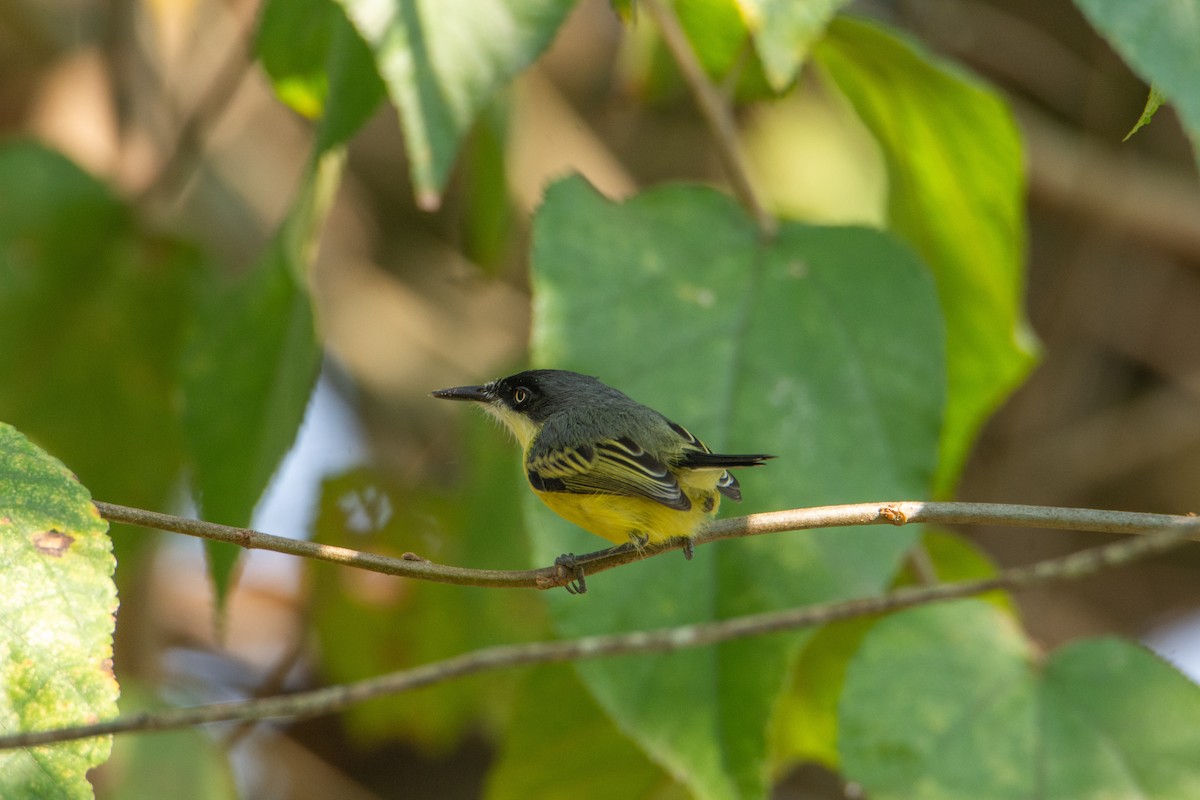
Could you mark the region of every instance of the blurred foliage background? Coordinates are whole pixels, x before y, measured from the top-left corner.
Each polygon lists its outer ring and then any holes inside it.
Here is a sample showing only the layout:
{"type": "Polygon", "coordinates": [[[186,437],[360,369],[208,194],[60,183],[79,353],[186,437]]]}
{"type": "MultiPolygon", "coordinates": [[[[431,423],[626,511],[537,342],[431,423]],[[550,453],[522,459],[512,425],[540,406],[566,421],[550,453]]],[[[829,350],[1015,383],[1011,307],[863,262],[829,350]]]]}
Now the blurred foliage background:
{"type": "MultiPolygon", "coordinates": [[[[447,2],[435,16],[495,34],[496,48],[450,53],[461,68],[441,98],[396,78],[406,68],[357,3],[220,0],[0,1],[0,235],[9,258],[0,287],[0,416],[64,461],[99,500],[180,513],[196,486],[204,518],[256,528],[391,554],[413,551],[446,564],[522,568],[558,545],[522,534],[523,488],[510,443],[489,423],[427,399],[431,389],[495,378],[530,363],[532,248],[560,267],[572,244],[532,222],[550,181],[578,172],[604,196],[623,199],[669,182],[726,183],[713,140],[645,11],[599,0],[529,3],[516,33],[497,27],[496,3],[447,2]]],[[[1024,310],[1042,355],[1015,310],[1010,386],[1032,369],[980,433],[936,485],[958,499],[1191,513],[1200,476],[1200,202],[1194,149],[1170,105],[1125,143],[1149,91],[1068,0],[905,0],[849,4],[989,81],[1013,110],[1025,152],[1027,232],[1001,244],[1027,266],[1024,310]]],[[[121,602],[115,659],[125,712],[164,703],[203,702],[358,678],[496,643],[544,638],[577,624],[542,596],[421,585],[264,554],[234,555],[175,537],[114,528],[121,602]]],[[[686,796],[684,788],[626,738],[565,669],[470,679],[315,721],[118,739],[112,761],[92,775],[99,797],[139,797],[164,773],[195,797],[264,797],[686,796]],[[578,781],[623,764],[615,784],[578,781]]],[[[678,11],[707,68],[732,94],[751,174],[770,210],[805,222],[878,224],[936,214],[962,221],[958,238],[929,246],[987,260],[999,245],[975,235],[978,210],[944,195],[938,207],[906,210],[887,194],[897,164],[850,107],[854,78],[803,71],[792,86],[786,58],[747,57],[727,3],[689,2],[678,11]]],[[[1114,633],[1160,641],[1189,618],[1196,652],[1199,552],[1195,547],[1096,579],[1015,595],[1029,642],[1047,650],[1083,635],[1114,633]]],[[[1099,535],[976,529],[940,563],[1023,563],[1100,542],[1099,535]]],[[[823,744],[777,736],[779,774],[770,775],[777,797],[843,797],[845,789],[823,744]]],[[[615,250],[639,240],[638,218],[609,218],[570,182],[558,190],[615,250]]],[[[534,336],[535,359],[588,349],[554,329],[534,336]]],[[[588,272],[538,273],[551,289],[579,280],[577,298],[608,269],[601,258],[588,272]]],[[[609,344],[609,357],[636,363],[644,339],[609,344]]],[[[850,495],[795,494],[811,501],[874,500],[830,479],[850,495]]],[[[839,70],[828,39],[814,50],[828,74],[839,70]]],[[[858,641],[851,630],[820,633],[837,650],[858,641]]],[[[839,3],[809,4],[821,25],[839,3]]]]}

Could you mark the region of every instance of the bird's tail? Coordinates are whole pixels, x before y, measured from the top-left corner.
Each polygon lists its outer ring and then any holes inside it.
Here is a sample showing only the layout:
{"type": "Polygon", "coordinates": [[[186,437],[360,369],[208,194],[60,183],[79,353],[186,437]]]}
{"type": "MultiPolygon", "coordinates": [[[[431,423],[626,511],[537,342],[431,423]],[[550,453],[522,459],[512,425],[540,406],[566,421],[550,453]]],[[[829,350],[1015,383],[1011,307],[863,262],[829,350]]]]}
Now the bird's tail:
{"type": "Polygon", "coordinates": [[[762,454],[721,454],[697,451],[689,451],[684,454],[678,466],[695,469],[711,469],[720,468],[724,469],[757,466],[764,464],[766,460],[776,457],[772,455],[762,454]]]}
{"type": "Polygon", "coordinates": [[[689,451],[683,457],[680,466],[695,469],[725,469],[718,480],[716,488],[723,495],[736,502],[740,502],[742,498],[739,482],[727,470],[731,468],[758,466],[775,456],[764,454],[717,454],[709,452],[689,451]]]}

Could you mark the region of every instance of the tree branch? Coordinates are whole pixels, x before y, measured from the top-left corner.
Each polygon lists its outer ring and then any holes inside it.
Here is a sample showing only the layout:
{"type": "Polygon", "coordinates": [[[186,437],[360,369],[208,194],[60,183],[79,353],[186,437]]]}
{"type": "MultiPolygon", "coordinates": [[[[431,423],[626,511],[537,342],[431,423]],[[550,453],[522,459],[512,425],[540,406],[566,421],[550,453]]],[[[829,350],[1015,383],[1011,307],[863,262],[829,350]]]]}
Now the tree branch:
{"type": "Polygon", "coordinates": [[[777,222],[765,209],[751,181],[748,166],[739,145],[737,131],[729,101],[710,81],[672,10],[668,9],[660,0],[643,0],[642,6],[658,27],[665,45],[677,66],[713,136],[718,154],[735,194],[754,219],[764,239],[773,237],[777,229],[777,222]]]}
{"type": "MultiPolygon", "coordinates": [[[[987,579],[901,589],[881,596],[833,602],[658,630],[593,636],[570,640],[504,645],[477,650],[444,660],[356,682],[288,695],[137,714],[84,726],[0,736],[0,750],[120,733],[173,729],[216,722],[286,717],[297,719],[332,713],[369,699],[396,694],[474,674],[516,667],[633,654],[670,652],[733,640],[787,631],[999,590],[1026,588],[1055,581],[1078,579],[1166,551],[1200,535],[1200,521],[1186,518],[1184,523],[1160,524],[1142,536],[1003,571],[987,579]]],[[[927,504],[972,506],[976,504],[927,504]]]]}
{"type": "MultiPolygon", "coordinates": [[[[695,547],[720,540],[780,532],[863,525],[943,524],[991,525],[1132,534],[1169,525],[1191,527],[1196,521],[1194,517],[1085,509],[985,503],[901,501],[792,509],[713,521],[693,540],[695,547]]],[[[438,564],[410,553],[397,558],[170,515],[96,501],[99,512],[107,520],[230,543],[248,549],[268,550],[392,575],[442,583],[487,587],[551,589],[569,584],[575,574],[558,565],[526,570],[477,569],[438,564]]],[[[580,565],[587,576],[638,560],[683,547],[682,542],[671,542],[651,548],[606,552],[587,558],[580,565]]],[[[1187,537],[1200,542],[1200,533],[1187,537]]]]}

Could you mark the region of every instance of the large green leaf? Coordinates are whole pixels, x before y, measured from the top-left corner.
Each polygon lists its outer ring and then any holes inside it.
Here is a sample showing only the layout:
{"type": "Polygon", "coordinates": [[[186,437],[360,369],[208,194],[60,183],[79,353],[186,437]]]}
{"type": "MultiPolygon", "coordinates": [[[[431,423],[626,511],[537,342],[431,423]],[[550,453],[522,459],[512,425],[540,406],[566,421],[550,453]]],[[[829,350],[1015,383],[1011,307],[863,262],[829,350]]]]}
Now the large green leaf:
{"type": "MultiPolygon", "coordinates": [[[[0,559],[4,575],[0,606],[0,732],[13,733],[84,724],[116,716],[118,687],[112,672],[112,645],[117,597],[112,577],[115,567],[106,523],[101,519],[87,491],[61,463],[37,448],[11,426],[0,423],[0,559]]],[[[108,759],[112,737],[99,737],[43,747],[0,751],[0,795],[16,798],[91,798],[86,771],[108,759]]]]}
{"type": "MultiPolygon", "coordinates": [[[[753,224],[730,198],[707,188],[677,187],[651,191],[621,205],[606,202],[579,178],[552,186],[534,226],[534,353],[537,364],[593,373],[683,424],[720,452],[773,452],[781,458],[741,477],[748,511],[927,493],[934,467],[944,397],[943,334],[931,278],[908,250],[877,230],[784,224],[774,242],[763,244],[753,224]]],[[[863,529],[748,538],[702,549],[690,564],[677,555],[650,559],[592,579],[588,595],[550,594],[552,612],[562,635],[651,628],[876,592],[888,583],[914,531],[863,529]]],[[[756,796],[764,790],[767,722],[799,639],[774,637],[672,655],[587,662],[579,669],[604,709],[660,763],[702,797],[756,796]]],[[[534,560],[544,564],[562,552],[594,550],[603,542],[554,517],[530,498],[534,560]]]]}
{"type": "Polygon", "coordinates": [[[914,246],[934,271],[947,329],[948,400],[937,484],[939,494],[950,494],[975,435],[984,420],[1024,376],[1032,364],[1035,345],[1023,314],[1023,166],[1019,136],[1007,106],[995,92],[875,25],[839,17],[813,52],[817,63],[847,97],[879,142],[888,166],[890,227],[914,246]]]}
{"type": "Polygon", "coordinates": [[[59,154],[33,143],[13,143],[0,149],[0,267],[0,409],[0,417],[64,458],[94,493],[110,501],[150,508],[162,506],[177,482],[183,456],[182,435],[175,411],[176,366],[190,312],[198,259],[194,250],[140,230],[129,210],[106,187],[59,154]],[[114,466],[114,454],[121,454],[119,469],[114,466]]]}
{"type": "Polygon", "coordinates": [[[417,199],[423,207],[436,207],[463,137],[479,112],[510,79],[526,67],[547,47],[557,29],[575,3],[571,0],[337,0],[374,53],[376,66],[399,113],[417,199]]]}
{"type": "Polygon", "coordinates": [[[1112,638],[1074,643],[1042,660],[1005,613],[982,601],[970,600],[920,608],[890,617],[874,626],[848,669],[840,710],[840,744],[844,773],[878,800],[934,800],[940,798],[1068,798],[1084,800],[1131,797],[1164,800],[1200,796],[1200,689],[1142,647],[1112,638]]]}
{"type": "MultiPolygon", "coordinates": [[[[340,176],[342,155],[337,149],[316,157],[291,211],[263,259],[240,285],[207,299],[185,355],[184,380],[184,417],[193,460],[193,485],[203,519],[236,526],[246,526],[259,497],[295,438],[318,372],[322,351],[315,337],[312,312],[305,277],[316,238],[340,176]]],[[[231,545],[209,542],[208,551],[219,602],[223,600],[239,550],[231,545]]]]}
{"type": "Polygon", "coordinates": [[[1088,19],[1135,71],[1175,106],[1193,142],[1193,146],[1200,155],[1200,83],[1196,80],[1200,72],[1200,0],[1140,0],[1136,3],[1125,0],[1075,0],[1076,4],[1088,19]]]}

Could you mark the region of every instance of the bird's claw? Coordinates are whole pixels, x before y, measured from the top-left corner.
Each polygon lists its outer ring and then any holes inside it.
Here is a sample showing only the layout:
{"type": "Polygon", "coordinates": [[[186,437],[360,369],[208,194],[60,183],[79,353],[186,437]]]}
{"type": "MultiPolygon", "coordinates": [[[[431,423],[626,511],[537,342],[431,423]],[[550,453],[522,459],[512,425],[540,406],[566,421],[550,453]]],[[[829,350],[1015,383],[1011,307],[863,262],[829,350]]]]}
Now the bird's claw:
{"type": "Polygon", "coordinates": [[[587,590],[584,570],[574,554],[568,553],[555,558],[555,566],[563,569],[572,576],[574,580],[564,585],[568,592],[575,595],[585,594],[587,590]]]}
{"type": "Polygon", "coordinates": [[[690,537],[685,537],[683,540],[682,549],[685,559],[689,561],[693,559],[694,551],[694,540],[690,537]]]}

